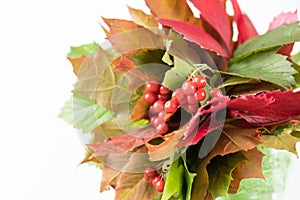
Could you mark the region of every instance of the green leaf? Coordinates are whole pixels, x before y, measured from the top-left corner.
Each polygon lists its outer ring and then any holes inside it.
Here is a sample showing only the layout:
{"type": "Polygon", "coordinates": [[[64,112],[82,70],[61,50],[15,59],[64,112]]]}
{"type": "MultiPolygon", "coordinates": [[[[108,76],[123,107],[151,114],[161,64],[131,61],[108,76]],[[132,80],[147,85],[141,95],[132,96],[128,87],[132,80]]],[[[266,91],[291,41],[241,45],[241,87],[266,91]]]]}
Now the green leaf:
{"type": "Polygon", "coordinates": [[[231,181],[232,179],[232,175],[231,177],[232,172],[240,162],[241,162],[246,159],[245,158],[241,152],[233,154],[229,154],[223,157],[219,156],[215,157],[207,167],[207,169],[209,176],[209,186],[208,190],[212,193],[213,197],[215,198],[219,196],[227,196],[227,192],[231,181]]]}
{"type": "Polygon", "coordinates": [[[300,138],[295,137],[292,135],[293,129],[294,128],[287,128],[283,129],[281,133],[276,135],[262,135],[262,138],[264,142],[262,145],[264,147],[269,147],[274,148],[280,150],[286,150],[295,154],[296,156],[297,154],[296,147],[296,143],[299,142],[300,142],[300,138]]]}
{"type": "Polygon", "coordinates": [[[300,52],[298,52],[298,53],[292,56],[292,60],[299,65],[300,65],[300,52]]]}
{"type": "Polygon", "coordinates": [[[83,133],[88,133],[101,124],[110,120],[113,118],[113,113],[110,111],[102,107],[98,104],[89,98],[82,95],[78,94],[75,93],[70,100],[66,102],[59,115],[59,117],[75,127],[75,128],[82,129],[83,133]]]}
{"type": "Polygon", "coordinates": [[[181,199],[190,200],[191,196],[192,183],[196,174],[192,173],[190,173],[187,167],[185,159],[182,156],[175,161],[173,162],[172,163],[167,175],[165,187],[164,192],[162,198],[162,200],[168,200],[173,199],[174,196],[175,198],[176,199],[181,199]]]}
{"type": "Polygon", "coordinates": [[[170,89],[174,91],[176,89],[181,87],[182,83],[186,80],[187,80],[189,74],[190,74],[196,69],[191,64],[184,60],[176,56],[174,56],[174,66],[173,68],[166,72],[163,84],[164,85],[170,89]]]}
{"type": "Polygon", "coordinates": [[[237,48],[237,49],[234,53],[234,58],[229,62],[233,63],[242,58],[250,55],[253,53],[269,50],[275,47],[278,47],[283,45],[300,41],[300,27],[298,22],[296,23],[285,25],[283,25],[275,29],[269,31],[265,34],[248,40],[237,48]]]}
{"type": "Polygon", "coordinates": [[[237,76],[232,76],[224,82],[222,86],[222,87],[233,86],[242,84],[253,83],[259,83],[260,81],[261,80],[248,78],[237,76]]]}
{"type": "Polygon", "coordinates": [[[254,79],[258,79],[273,83],[280,86],[284,87],[288,87],[296,83],[293,76],[297,71],[291,67],[291,63],[287,61],[285,57],[281,55],[277,54],[273,51],[268,51],[266,52],[262,52],[256,53],[250,56],[231,65],[228,70],[230,74],[246,78],[254,79]]]}
{"type": "MultiPolygon", "coordinates": [[[[249,199],[257,200],[264,199],[271,199],[275,198],[274,193],[275,195],[279,193],[285,189],[285,185],[289,164],[291,161],[291,154],[286,152],[281,151],[277,151],[273,149],[269,148],[265,148],[261,150],[265,155],[263,159],[263,173],[265,177],[265,180],[257,178],[250,178],[242,180],[238,191],[236,194],[230,194],[228,199],[232,200],[249,199]]],[[[217,200],[225,200],[225,198],[217,198],[217,200]]],[[[277,196],[276,200],[277,199],[283,199],[277,196]]]]}
{"type": "Polygon", "coordinates": [[[71,51],[68,53],[68,57],[73,58],[77,58],[83,55],[88,56],[86,55],[91,55],[97,52],[98,48],[98,44],[95,42],[92,43],[83,45],[74,47],[71,47],[71,51]]]}

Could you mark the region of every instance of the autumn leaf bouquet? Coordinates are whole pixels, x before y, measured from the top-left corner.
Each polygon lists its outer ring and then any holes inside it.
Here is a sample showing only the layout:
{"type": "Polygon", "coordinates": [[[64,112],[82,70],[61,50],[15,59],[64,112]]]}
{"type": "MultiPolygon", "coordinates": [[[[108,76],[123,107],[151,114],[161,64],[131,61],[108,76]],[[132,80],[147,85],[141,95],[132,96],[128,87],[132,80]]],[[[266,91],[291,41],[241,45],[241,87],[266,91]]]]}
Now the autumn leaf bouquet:
{"type": "Polygon", "coordinates": [[[170,200],[181,199],[188,200],[213,199],[237,192],[242,178],[264,178],[262,171],[263,148],[281,149],[296,153],[295,145],[300,139],[300,92],[296,91],[300,84],[300,54],[291,55],[294,43],[300,41],[300,26],[296,12],[280,13],[270,24],[269,30],[264,35],[259,35],[247,15],[240,10],[237,0],[231,0],[228,5],[225,0],[175,0],[145,0],[152,14],[128,7],[133,21],[103,18],[103,28],[107,36],[106,41],[101,44],[94,43],[72,48],[68,56],[78,80],[74,87],[72,98],[63,107],[60,117],[77,127],[88,152],[82,163],[95,163],[102,171],[101,192],[111,187],[116,191],[115,200],[170,200]],[[226,6],[233,6],[234,16],[228,14],[226,6]],[[191,3],[199,13],[198,17],[190,8],[191,3]],[[233,35],[239,36],[234,39],[233,35]]]}

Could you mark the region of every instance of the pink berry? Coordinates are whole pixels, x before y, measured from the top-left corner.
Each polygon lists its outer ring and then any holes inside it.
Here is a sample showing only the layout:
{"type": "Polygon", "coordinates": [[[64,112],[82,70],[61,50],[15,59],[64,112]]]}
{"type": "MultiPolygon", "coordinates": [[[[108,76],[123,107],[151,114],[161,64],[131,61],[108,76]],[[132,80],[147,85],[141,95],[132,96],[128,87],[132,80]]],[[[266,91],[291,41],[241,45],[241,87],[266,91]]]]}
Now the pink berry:
{"type": "Polygon", "coordinates": [[[189,80],[188,80],[184,82],[182,86],[182,90],[186,95],[190,95],[195,93],[196,91],[196,84],[189,80]]]}

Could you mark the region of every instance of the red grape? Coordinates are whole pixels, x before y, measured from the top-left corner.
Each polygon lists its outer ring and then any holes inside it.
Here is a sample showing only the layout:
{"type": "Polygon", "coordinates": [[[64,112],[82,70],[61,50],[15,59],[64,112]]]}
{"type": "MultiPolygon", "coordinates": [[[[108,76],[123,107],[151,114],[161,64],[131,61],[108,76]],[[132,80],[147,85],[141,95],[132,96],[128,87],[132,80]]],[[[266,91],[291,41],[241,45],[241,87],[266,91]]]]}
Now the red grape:
{"type": "Polygon", "coordinates": [[[168,94],[158,94],[158,99],[161,100],[165,101],[168,100],[169,96],[168,94]]]}
{"type": "MultiPolygon", "coordinates": [[[[188,94],[187,99],[188,104],[196,104],[197,102],[197,101],[194,95],[189,95],[188,94]]],[[[196,94],[196,93],[195,92],[195,94],[196,94]]]]}
{"type": "Polygon", "coordinates": [[[144,178],[149,181],[154,179],[154,178],[158,176],[156,169],[153,167],[146,167],[144,171],[144,178]]]}

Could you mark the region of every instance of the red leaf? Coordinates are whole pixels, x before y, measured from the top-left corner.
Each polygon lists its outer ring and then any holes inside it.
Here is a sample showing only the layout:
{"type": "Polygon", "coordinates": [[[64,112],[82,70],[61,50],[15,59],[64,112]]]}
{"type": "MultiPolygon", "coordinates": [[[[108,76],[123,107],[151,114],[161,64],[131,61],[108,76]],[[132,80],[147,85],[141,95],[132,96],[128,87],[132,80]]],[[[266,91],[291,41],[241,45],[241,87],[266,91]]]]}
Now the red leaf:
{"type": "Polygon", "coordinates": [[[293,12],[289,12],[285,13],[283,12],[276,17],[275,16],[273,20],[270,24],[269,29],[270,30],[274,29],[284,24],[291,24],[298,21],[298,18],[297,11],[293,12]]]}
{"type": "MultiPolygon", "coordinates": [[[[273,19],[274,20],[270,23],[269,30],[270,30],[274,29],[284,24],[290,24],[298,21],[298,18],[297,11],[293,12],[289,12],[285,13],[283,12],[273,19]]],[[[285,45],[276,53],[286,56],[291,57],[291,55],[290,55],[293,49],[294,43],[292,43],[290,44],[285,45]]]]}
{"type": "Polygon", "coordinates": [[[242,12],[237,1],[238,0],[231,0],[234,11],[234,20],[236,21],[239,34],[238,39],[238,44],[242,44],[243,43],[250,38],[258,36],[258,34],[254,26],[251,21],[246,14],[242,13],[242,12]]]}
{"type": "Polygon", "coordinates": [[[299,105],[300,99],[300,91],[294,92],[291,90],[284,92],[278,90],[271,92],[263,93],[256,96],[250,95],[243,95],[233,100],[229,101],[227,105],[229,109],[236,110],[240,112],[240,116],[250,123],[257,126],[263,126],[276,124],[294,119],[298,119],[300,116],[300,109],[299,105]]]}
{"type": "Polygon", "coordinates": [[[170,27],[181,34],[182,34],[187,38],[201,46],[202,48],[215,52],[221,56],[228,58],[230,58],[228,54],[220,44],[211,36],[203,30],[198,27],[198,26],[185,22],[184,22],[173,20],[159,18],[157,21],[162,24],[170,27]]]}
{"type": "Polygon", "coordinates": [[[199,9],[201,13],[201,17],[203,17],[218,33],[225,44],[228,51],[230,49],[231,43],[232,34],[231,23],[227,14],[223,3],[219,0],[208,0],[210,1],[204,0],[190,0],[195,6],[195,7],[199,9]]]}

